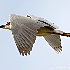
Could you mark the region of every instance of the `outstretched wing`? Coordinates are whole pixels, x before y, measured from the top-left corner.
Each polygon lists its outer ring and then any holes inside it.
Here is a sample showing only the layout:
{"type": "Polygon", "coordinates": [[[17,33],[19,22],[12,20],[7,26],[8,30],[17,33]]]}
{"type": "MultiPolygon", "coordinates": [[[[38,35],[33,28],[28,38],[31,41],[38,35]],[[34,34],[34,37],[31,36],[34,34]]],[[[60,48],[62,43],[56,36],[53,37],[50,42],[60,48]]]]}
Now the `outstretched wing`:
{"type": "Polygon", "coordinates": [[[50,34],[52,35],[44,36],[45,39],[52,48],[57,52],[63,51],[62,50],[61,42],[60,35],[50,34]]]}
{"type": "Polygon", "coordinates": [[[27,15],[27,17],[32,18],[34,20],[40,21],[39,22],[44,24],[44,23],[51,28],[56,29],[60,28],[59,27],[53,23],[52,23],[45,19],[40,17],[37,17],[33,15],[27,15]]]}
{"type": "Polygon", "coordinates": [[[17,47],[21,55],[22,53],[23,57],[25,53],[26,56],[28,52],[29,55],[30,53],[30,52],[32,49],[34,42],[35,44],[37,30],[38,29],[41,27],[43,27],[47,24],[43,24],[39,23],[36,21],[32,19],[25,17],[12,14],[11,16],[10,14],[10,20],[12,27],[11,25],[11,29],[15,42],[17,47]]]}

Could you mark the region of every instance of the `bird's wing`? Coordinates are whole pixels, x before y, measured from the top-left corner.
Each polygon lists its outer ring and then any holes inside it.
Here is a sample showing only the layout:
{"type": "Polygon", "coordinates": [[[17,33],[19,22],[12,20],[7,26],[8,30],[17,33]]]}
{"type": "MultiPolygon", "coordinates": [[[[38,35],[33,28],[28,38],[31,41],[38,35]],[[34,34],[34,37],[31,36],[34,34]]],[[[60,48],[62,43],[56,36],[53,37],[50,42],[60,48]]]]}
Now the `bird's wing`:
{"type": "Polygon", "coordinates": [[[38,21],[46,24],[50,26],[49,27],[53,28],[54,29],[58,29],[59,27],[53,23],[52,23],[45,19],[40,17],[37,17],[33,15],[27,15],[27,17],[31,18],[38,21]]]}
{"type": "Polygon", "coordinates": [[[45,39],[52,48],[57,52],[63,51],[62,50],[61,42],[60,35],[50,34],[52,35],[44,36],[45,39]]]}
{"type": "Polygon", "coordinates": [[[36,21],[32,19],[25,17],[12,14],[11,16],[10,14],[10,20],[12,27],[11,25],[11,29],[15,42],[17,47],[20,53],[20,54],[25,55],[23,54],[27,55],[27,53],[30,54],[30,52],[32,49],[34,42],[35,44],[37,30],[38,29],[41,27],[43,27],[47,24],[43,24],[36,21]]]}

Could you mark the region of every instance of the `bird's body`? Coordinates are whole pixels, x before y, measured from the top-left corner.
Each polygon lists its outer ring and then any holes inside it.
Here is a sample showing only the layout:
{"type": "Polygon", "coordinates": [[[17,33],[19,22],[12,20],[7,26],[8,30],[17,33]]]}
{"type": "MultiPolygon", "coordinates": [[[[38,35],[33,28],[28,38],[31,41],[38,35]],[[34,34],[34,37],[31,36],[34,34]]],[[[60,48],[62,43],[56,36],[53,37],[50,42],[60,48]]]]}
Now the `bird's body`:
{"type": "Polygon", "coordinates": [[[36,36],[43,36],[45,39],[54,50],[58,52],[62,51],[62,49],[60,35],[65,36],[70,36],[70,33],[66,33],[57,29],[59,28],[52,23],[47,20],[44,19],[39,17],[36,17],[32,15],[30,15],[32,16],[28,15],[26,17],[13,14],[11,15],[10,16],[10,22],[6,22],[8,23],[4,26],[5,25],[0,26],[0,28],[8,29],[12,31],[13,36],[17,47],[21,55],[22,53],[23,57],[25,53],[26,56],[28,52],[29,55],[30,53],[30,52],[32,49],[34,42],[35,44],[36,36]]]}
{"type": "Polygon", "coordinates": [[[46,26],[47,27],[42,27],[39,29],[37,29],[37,36],[46,36],[51,34],[48,32],[53,32],[53,29],[50,28],[46,26]]]}

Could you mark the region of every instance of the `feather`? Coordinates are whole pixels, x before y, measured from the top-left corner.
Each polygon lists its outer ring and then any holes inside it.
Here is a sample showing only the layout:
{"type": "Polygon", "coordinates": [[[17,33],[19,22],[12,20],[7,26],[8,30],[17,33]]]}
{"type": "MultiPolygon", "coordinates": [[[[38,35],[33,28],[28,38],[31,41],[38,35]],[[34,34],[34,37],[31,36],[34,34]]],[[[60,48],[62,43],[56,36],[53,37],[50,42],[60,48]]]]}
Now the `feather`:
{"type": "Polygon", "coordinates": [[[58,52],[62,51],[61,41],[60,36],[60,35],[50,34],[52,35],[44,36],[45,39],[48,43],[54,50],[58,52]]]}

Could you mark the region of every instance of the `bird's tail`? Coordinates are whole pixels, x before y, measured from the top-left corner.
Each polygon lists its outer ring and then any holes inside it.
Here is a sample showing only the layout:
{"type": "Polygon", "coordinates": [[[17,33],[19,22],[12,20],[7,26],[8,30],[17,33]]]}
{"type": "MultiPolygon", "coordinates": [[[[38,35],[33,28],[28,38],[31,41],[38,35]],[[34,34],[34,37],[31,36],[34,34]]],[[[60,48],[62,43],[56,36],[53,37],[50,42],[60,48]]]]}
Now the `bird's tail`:
{"type": "Polygon", "coordinates": [[[54,30],[56,31],[52,32],[52,34],[55,34],[63,36],[70,37],[70,33],[66,33],[62,31],[58,30],[54,30]]]}

